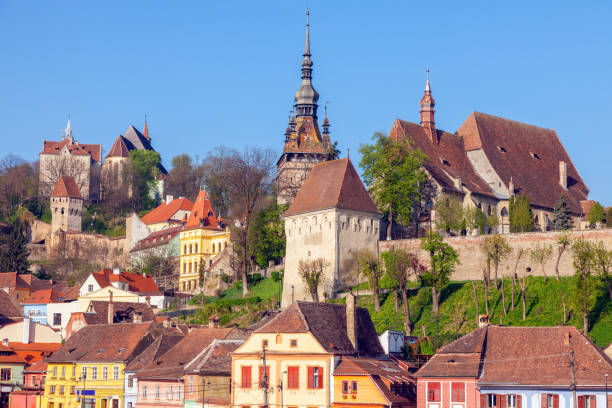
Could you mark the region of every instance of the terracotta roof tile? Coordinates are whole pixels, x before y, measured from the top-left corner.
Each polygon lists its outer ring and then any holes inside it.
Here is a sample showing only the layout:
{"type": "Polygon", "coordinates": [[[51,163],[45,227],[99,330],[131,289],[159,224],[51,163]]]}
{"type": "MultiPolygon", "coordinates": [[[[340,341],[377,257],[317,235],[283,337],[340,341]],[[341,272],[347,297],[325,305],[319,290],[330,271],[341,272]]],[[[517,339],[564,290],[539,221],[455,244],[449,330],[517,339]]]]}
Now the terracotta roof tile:
{"type": "Polygon", "coordinates": [[[137,371],[143,369],[156,360],[160,358],[168,351],[181,341],[184,336],[179,330],[164,330],[166,331],[159,336],[146,348],[139,354],[126,366],[125,371],[137,371]]]}
{"type": "Polygon", "coordinates": [[[472,112],[456,133],[464,139],[466,151],[482,149],[496,172],[508,187],[511,177],[516,191],[523,192],[528,196],[531,204],[552,209],[558,198],[565,191],[559,182],[559,162],[564,161],[567,165],[567,193],[571,210],[578,215],[581,210],[580,201],[586,200],[589,191],[564,148],[555,131],[478,112],[472,112]]]}
{"type": "Polygon", "coordinates": [[[185,226],[186,229],[192,228],[203,227],[210,229],[220,229],[218,226],[214,211],[207,195],[206,191],[202,190],[199,193],[191,210],[189,217],[185,226]]]}
{"type": "Polygon", "coordinates": [[[389,134],[390,138],[398,138],[405,137],[417,148],[423,152],[427,157],[423,165],[427,171],[445,190],[460,191],[455,184],[455,179],[461,179],[461,183],[470,191],[487,196],[494,196],[493,192],[489,186],[477,173],[471,164],[465,152],[463,139],[459,136],[436,129],[438,141],[434,143],[424,128],[418,124],[404,121],[397,119],[394,124],[389,134]]]}
{"type": "Polygon", "coordinates": [[[114,157],[129,157],[129,150],[126,144],[126,142],[123,136],[119,135],[113,144],[109,152],[105,158],[114,157]]]}
{"type": "Polygon", "coordinates": [[[141,218],[145,224],[153,224],[157,223],[166,222],[170,220],[177,212],[181,210],[186,211],[191,211],[194,205],[191,201],[185,198],[179,198],[173,200],[169,203],[164,202],[141,218]]]}
{"type": "Polygon", "coordinates": [[[182,225],[174,227],[165,229],[153,232],[145,238],[137,242],[134,248],[131,250],[132,252],[167,244],[182,231],[184,227],[182,225]]]}
{"type": "MultiPolygon", "coordinates": [[[[142,321],[145,322],[153,321],[155,317],[153,310],[148,304],[144,303],[122,302],[113,302],[113,310],[114,322],[133,322],[136,313],[140,313],[142,316],[142,321]]],[[[98,317],[95,322],[91,320],[87,324],[108,324],[108,311],[110,302],[104,301],[90,301],[86,314],[94,314],[98,317]]]]}
{"type": "Polygon", "coordinates": [[[308,174],[290,207],[283,216],[288,216],[313,211],[331,208],[336,208],[360,211],[376,214],[381,214],[363,184],[351,162],[348,158],[324,162],[314,166],[308,174]]]}
{"type": "Polygon", "coordinates": [[[151,275],[146,277],[141,274],[121,271],[119,275],[115,275],[111,269],[105,269],[92,274],[100,286],[102,288],[110,286],[112,281],[120,280],[129,284],[129,290],[138,293],[159,293],[159,289],[151,275]]]}
{"type": "Polygon", "coordinates": [[[63,302],[60,296],[52,289],[42,289],[44,290],[33,291],[29,298],[23,301],[22,304],[42,304],[55,303],[59,303],[63,302]]]}
{"type": "Polygon", "coordinates": [[[101,144],[83,144],[76,142],[71,143],[67,138],[61,141],[44,141],[42,153],[47,154],[59,154],[65,146],[71,154],[78,155],[89,155],[94,162],[101,163],[101,144]]]}
{"type": "Polygon", "coordinates": [[[215,339],[212,343],[198,354],[185,368],[185,373],[196,373],[208,375],[215,374],[220,374],[231,375],[231,358],[230,353],[237,349],[237,348],[245,342],[242,340],[221,340],[215,339]]]}
{"type": "Polygon", "coordinates": [[[5,291],[0,289],[0,323],[4,324],[12,321],[11,318],[18,317],[23,317],[21,312],[12,302],[10,297],[5,291]]]}
{"type": "Polygon", "coordinates": [[[62,176],[57,182],[51,194],[51,197],[63,197],[78,198],[82,198],[77,184],[74,178],[70,176],[62,176]]]}
{"type": "Polygon", "coordinates": [[[291,132],[289,136],[289,140],[285,143],[283,151],[285,153],[325,153],[330,145],[330,141],[328,135],[322,135],[319,129],[317,121],[313,117],[305,116],[301,116],[296,119],[295,131],[291,132]]]}

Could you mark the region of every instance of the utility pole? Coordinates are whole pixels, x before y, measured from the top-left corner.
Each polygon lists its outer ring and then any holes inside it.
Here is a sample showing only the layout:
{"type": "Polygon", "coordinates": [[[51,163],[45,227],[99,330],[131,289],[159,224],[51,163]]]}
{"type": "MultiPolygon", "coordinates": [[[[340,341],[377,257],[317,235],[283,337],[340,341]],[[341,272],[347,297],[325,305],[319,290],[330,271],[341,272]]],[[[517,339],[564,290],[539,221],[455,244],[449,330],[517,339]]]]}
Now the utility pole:
{"type": "Polygon", "coordinates": [[[574,354],[573,350],[570,350],[569,353],[570,360],[571,376],[572,381],[571,382],[571,387],[573,399],[573,408],[577,408],[576,384],[575,377],[575,367],[574,354]]]}
{"type": "Polygon", "coordinates": [[[268,378],[267,374],[266,357],[266,350],[265,346],[262,346],[263,360],[263,367],[262,371],[263,375],[263,382],[262,386],[264,394],[264,402],[262,408],[268,408],[269,404],[268,403],[268,378]]]}

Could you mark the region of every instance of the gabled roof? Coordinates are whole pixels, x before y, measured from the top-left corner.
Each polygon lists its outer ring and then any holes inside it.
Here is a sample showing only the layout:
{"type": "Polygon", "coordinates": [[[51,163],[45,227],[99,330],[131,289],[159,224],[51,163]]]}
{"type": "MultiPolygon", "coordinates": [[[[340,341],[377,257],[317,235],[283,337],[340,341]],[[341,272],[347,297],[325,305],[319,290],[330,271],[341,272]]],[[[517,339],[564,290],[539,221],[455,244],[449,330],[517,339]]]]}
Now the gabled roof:
{"type": "Polygon", "coordinates": [[[146,248],[150,248],[158,246],[167,244],[183,230],[183,226],[181,225],[175,227],[164,229],[157,231],[152,232],[151,234],[139,241],[137,243],[131,251],[132,252],[138,251],[146,248]]]}
{"type": "Polygon", "coordinates": [[[493,192],[489,186],[477,173],[471,164],[465,152],[463,140],[460,136],[436,129],[437,141],[432,141],[425,128],[418,124],[397,119],[394,123],[388,137],[394,139],[407,138],[412,144],[414,148],[418,149],[428,157],[423,164],[427,171],[443,189],[457,192],[461,192],[455,184],[455,179],[461,179],[461,183],[470,191],[480,194],[493,197],[493,192]]]}
{"type": "Polygon", "coordinates": [[[560,196],[565,191],[560,184],[559,162],[564,161],[567,165],[567,193],[571,210],[580,215],[580,200],[586,200],[589,191],[554,130],[539,127],[478,112],[472,112],[456,133],[463,138],[466,151],[482,149],[495,171],[507,186],[512,178],[515,190],[525,193],[530,200],[530,204],[552,209],[560,196]]]}
{"type": "Polygon", "coordinates": [[[39,304],[58,303],[63,302],[59,294],[52,289],[44,289],[38,290],[33,292],[28,299],[24,300],[21,304],[39,304]]]}
{"type": "Polygon", "coordinates": [[[214,339],[212,343],[198,354],[185,368],[185,373],[197,373],[203,375],[220,374],[231,375],[231,358],[230,354],[245,342],[242,340],[222,340],[214,339]]]}
{"type": "Polygon", "coordinates": [[[39,363],[59,349],[63,345],[60,343],[31,343],[9,342],[9,346],[12,350],[29,364],[39,363]]]}
{"type": "Polygon", "coordinates": [[[185,227],[186,229],[203,227],[209,229],[219,229],[213,209],[205,190],[201,190],[198,195],[193,206],[185,227]]]}
{"type": "Polygon", "coordinates": [[[70,176],[61,176],[57,182],[51,194],[51,197],[62,197],[77,198],[82,199],[78,186],[74,178],[70,176]]]}
{"type": "Polygon", "coordinates": [[[122,135],[118,135],[109,152],[105,158],[114,157],[129,157],[129,150],[127,146],[126,141],[122,135]]]}
{"type": "Polygon", "coordinates": [[[0,289],[0,323],[3,324],[11,322],[11,318],[23,317],[21,312],[12,302],[10,297],[4,290],[0,289]]]}
{"type": "Polygon", "coordinates": [[[45,141],[44,140],[42,154],[60,154],[63,149],[67,148],[70,153],[74,155],[89,155],[94,162],[101,163],[101,144],[81,144],[77,142],[70,143],[70,139],[65,139],[61,141],[45,141]]]}
{"type": "Polygon", "coordinates": [[[151,145],[149,140],[136,128],[131,124],[125,132],[123,136],[129,143],[131,143],[134,149],[143,150],[154,150],[151,145]]]}
{"type": "Polygon", "coordinates": [[[111,282],[118,281],[128,283],[130,291],[138,293],[159,293],[159,289],[154,280],[151,276],[146,276],[136,273],[122,271],[118,274],[114,274],[113,270],[109,269],[105,269],[91,275],[96,279],[101,288],[111,286],[111,282]]]}
{"type": "Polygon", "coordinates": [[[150,332],[156,323],[149,322],[140,324],[124,323],[85,326],[72,335],[57,352],[47,359],[47,362],[66,362],[70,361],[91,362],[117,362],[121,361],[128,362],[150,344],[153,338],[150,332]]]}
{"type": "MultiPolygon", "coordinates": [[[[356,352],[347,334],[346,317],[346,306],[337,304],[309,302],[300,302],[291,305],[284,311],[272,318],[268,323],[255,331],[261,333],[303,333],[310,332],[327,352],[335,354],[355,354],[356,352]]],[[[368,310],[360,307],[356,308],[357,343],[360,355],[379,355],[384,354],[368,310]]]]}
{"type": "Polygon", "coordinates": [[[144,368],[159,358],[177,344],[185,336],[180,330],[174,329],[165,329],[164,333],[159,336],[146,348],[140,353],[126,366],[125,371],[137,371],[144,368]]]}
{"type": "MultiPolygon", "coordinates": [[[[115,323],[122,322],[133,322],[136,313],[140,313],[142,316],[142,321],[145,322],[153,321],[155,316],[151,306],[145,303],[121,302],[113,302],[113,320],[115,323]]],[[[95,314],[97,317],[96,321],[88,320],[88,324],[108,324],[108,311],[110,302],[104,301],[96,301],[94,300],[89,303],[86,314],[95,314]]]]}
{"type": "Polygon", "coordinates": [[[47,369],[48,365],[46,362],[36,362],[25,369],[26,374],[27,373],[41,373],[46,374],[47,369]]]}
{"type": "Polygon", "coordinates": [[[361,211],[376,214],[381,214],[366,189],[351,162],[348,158],[324,162],[317,164],[311,169],[292,203],[284,216],[289,216],[314,211],[333,208],[361,211]]]}
{"type": "Polygon", "coordinates": [[[169,221],[176,213],[181,210],[190,212],[194,205],[191,201],[182,197],[181,198],[175,199],[168,203],[164,202],[154,209],[142,217],[142,222],[149,225],[169,221]]]}

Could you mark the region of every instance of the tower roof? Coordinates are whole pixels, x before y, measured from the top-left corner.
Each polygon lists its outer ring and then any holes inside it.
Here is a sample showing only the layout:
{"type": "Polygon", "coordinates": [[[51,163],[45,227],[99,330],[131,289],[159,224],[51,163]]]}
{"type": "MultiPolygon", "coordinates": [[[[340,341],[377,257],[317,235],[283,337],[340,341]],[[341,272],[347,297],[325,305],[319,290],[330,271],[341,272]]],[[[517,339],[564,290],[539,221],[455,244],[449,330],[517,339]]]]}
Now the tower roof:
{"type": "Polygon", "coordinates": [[[129,150],[125,142],[125,139],[119,134],[106,157],[129,157],[129,150]]]}
{"type": "Polygon", "coordinates": [[[145,114],[145,119],[143,131],[142,133],[145,138],[149,141],[151,140],[149,135],[148,126],[146,115],[145,114]]]}
{"type": "Polygon", "coordinates": [[[78,186],[74,178],[69,176],[62,176],[57,182],[51,194],[51,197],[65,197],[82,199],[78,186]]]}
{"type": "Polygon", "coordinates": [[[298,116],[311,116],[316,117],[316,109],[319,96],[318,92],[314,88],[311,81],[312,77],[312,63],[310,51],[309,28],[309,12],[307,12],[306,36],[305,43],[305,49],[303,55],[303,59],[301,64],[302,78],[301,86],[295,94],[294,97],[296,104],[297,112],[298,116]]]}
{"type": "Polygon", "coordinates": [[[196,199],[186,224],[185,229],[202,227],[209,229],[219,229],[215,215],[205,190],[201,190],[196,199]]]}
{"type": "Polygon", "coordinates": [[[289,216],[303,213],[331,208],[336,208],[360,211],[377,214],[381,214],[366,189],[351,162],[348,158],[324,162],[315,165],[309,173],[288,210],[283,216],[289,216]]]}

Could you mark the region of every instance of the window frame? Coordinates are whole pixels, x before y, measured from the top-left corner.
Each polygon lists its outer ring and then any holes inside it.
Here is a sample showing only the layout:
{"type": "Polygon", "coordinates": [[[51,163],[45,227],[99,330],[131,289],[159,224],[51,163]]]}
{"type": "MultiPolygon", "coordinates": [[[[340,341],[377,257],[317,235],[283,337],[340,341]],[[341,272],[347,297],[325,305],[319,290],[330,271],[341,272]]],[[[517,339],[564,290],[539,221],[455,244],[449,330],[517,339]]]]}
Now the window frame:
{"type": "Polygon", "coordinates": [[[287,389],[299,389],[299,379],[300,375],[299,370],[300,366],[287,366],[287,377],[288,375],[287,384],[287,389]]]}
{"type": "Polygon", "coordinates": [[[0,368],[0,381],[12,381],[12,368],[8,367],[4,367],[0,368]],[[8,371],[8,378],[5,377],[5,371],[8,371]]]}
{"type": "Polygon", "coordinates": [[[431,402],[441,402],[441,389],[442,391],[441,382],[439,381],[428,381],[427,384],[426,400],[428,403],[431,402]],[[430,395],[430,392],[433,392],[433,396],[430,395]],[[437,387],[432,387],[433,385],[437,385],[437,387]],[[430,388],[434,388],[435,389],[430,389],[430,388]],[[436,395],[437,395],[437,399],[436,400],[436,395]],[[437,390],[437,394],[436,393],[437,390]]]}
{"type": "Polygon", "coordinates": [[[465,382],[451,382],[451,399],[450,397],[451,403],[464,403],[466,402],[465,389],[465,382]],[[459,391],[458,399],[455,399],[456,395],[454,394],[459,391]]]}
{"type": "Polygon", "coordinates": [[[240,385],[242,389],[248,389],[252,388],[252,366],[250,365],[242,365],[241,368],[241,378],[240,385]],[[248,375],[245,374],[248,373],[248,375]]]}

